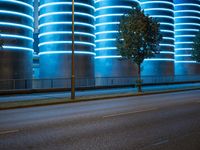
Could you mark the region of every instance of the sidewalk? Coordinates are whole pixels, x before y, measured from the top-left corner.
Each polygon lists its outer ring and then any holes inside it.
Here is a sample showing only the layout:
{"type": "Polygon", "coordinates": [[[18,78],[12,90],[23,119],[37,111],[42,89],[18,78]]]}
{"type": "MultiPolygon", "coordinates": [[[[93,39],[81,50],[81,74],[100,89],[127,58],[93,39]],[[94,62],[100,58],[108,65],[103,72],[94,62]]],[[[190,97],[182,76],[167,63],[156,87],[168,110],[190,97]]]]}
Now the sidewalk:
{"type": "Polygon", "coordinates": [[[0,109],[16,108],[21,107],[36,106],[41,105],[56,104],[70,102],[74,102],[90,100],[101,99],[113,98],[129,96],[135,96],[151,94],[157,94],[161,93],[174,92],[187,90],[191,90],[200,89],[200,83],[194,83],[190,84],[179,84],[173,85],[145,86],[141,89],[143,89],[143,93],[137,93],[137,89],[135,88],[122,88],[104,89],[92,90],[80,91],[76,91],[76,97],[75,101],[70,99],[70,95],[71,93],[69,91],[63,92],[41,93],[27,94],[20,95],[0,96],[0,109]]]}

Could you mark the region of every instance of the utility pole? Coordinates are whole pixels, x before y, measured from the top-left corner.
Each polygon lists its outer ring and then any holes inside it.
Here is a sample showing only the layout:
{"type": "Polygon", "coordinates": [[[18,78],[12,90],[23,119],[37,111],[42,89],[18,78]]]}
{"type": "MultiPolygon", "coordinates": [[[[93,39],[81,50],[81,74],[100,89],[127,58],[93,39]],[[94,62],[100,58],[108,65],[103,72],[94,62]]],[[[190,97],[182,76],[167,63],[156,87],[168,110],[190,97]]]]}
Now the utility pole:
{"type": "Polygon", "coordinates": [[[72,0],[72,46],[71,61],[71,99],[75,99],[75,61],[74,54],[75,48],[74,43],[75,39],[74,34],[74,0],[72,0]]]}

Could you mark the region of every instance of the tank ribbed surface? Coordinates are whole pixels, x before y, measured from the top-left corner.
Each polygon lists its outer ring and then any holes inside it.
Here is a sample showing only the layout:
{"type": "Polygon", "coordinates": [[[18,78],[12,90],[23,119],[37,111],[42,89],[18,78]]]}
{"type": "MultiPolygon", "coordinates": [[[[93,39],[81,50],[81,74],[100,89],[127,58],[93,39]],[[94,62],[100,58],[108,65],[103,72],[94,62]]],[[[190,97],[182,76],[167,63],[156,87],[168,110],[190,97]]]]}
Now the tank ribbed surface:
{"type": "Polygon", "coordinates": [[[32,0],[23,0],[19,1],[9,0],[1,0],[0,3],[0,35],[4,42],[3,48],[0,52],[0,80],[3,79],[28,79],[32,78],[32,69],[33,37],[33,4],[32,0]]]}
{"type": "Polygon", "coordinates": [[[144,66],[143,75],[152,75],[156,76],[163,75],[174,75],[174,46],[175,48],[174,43],[175,42],[174,35],[174,7],[173,0],[158,1],[156,0],[141,0],[141,6],[143,10],[144,8],[145,13],[152,17],[157,19],[157,20],[160,24],[160,30],[163,37],[163,39],[160,44],[160,54],[156,55],[156,58],[146,59],[143,65],[144,66]]]}
{"type": "MultiPolygon", "coordinates": [[[[40,78],[62,78],[71,77],[71,54],[72,46],[71,42],[72,38],[72,0],[41,0],[39,8],[39,31],[40,69],[40,78]]],[[[76,77],[94,77],[94,48],[95,47],[94,42],[94,11],[93,0],[76,0],[75,3],[75,59],[76,77]]]]}
{"type": "Polygon", "coordinates": [[[97,77],[113,77],[132,76],[137,73],[134,66],[131,62],[127,61],[123,61],[118,58],[122,57],[120,56],[116,46],[116,39],[118,32],[118,28],[121,16],[126,13],[132,9],[132,6],[137,6],[140,2],[136,0],[112,0],[114,1],[108,0],[95,0],[95,25],[96,29],[95,32],[96,38],[95,42],[96,46],[95,50],[96,54],[95,63],[95,73],[97,77]]]}
{"type": "Polygon", "coordinates": [[[198,0],[175,0],[175,39],[176,65],[176,75],[177,75],[200,74],[200,68],[199,70],[200,65],[195,62],[191,57],[191,52],[193,45],[193,41],[197,33],[199,32],[200,28],[200,1],[198,0]]]}

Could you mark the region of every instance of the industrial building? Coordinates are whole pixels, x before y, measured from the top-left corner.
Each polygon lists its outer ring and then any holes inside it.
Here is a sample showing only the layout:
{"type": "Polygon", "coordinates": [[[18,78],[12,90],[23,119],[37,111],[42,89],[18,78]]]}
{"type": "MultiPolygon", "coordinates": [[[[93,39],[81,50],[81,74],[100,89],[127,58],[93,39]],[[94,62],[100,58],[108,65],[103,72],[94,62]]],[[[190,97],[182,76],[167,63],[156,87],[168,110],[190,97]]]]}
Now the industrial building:
{"type": "MultiPolygon", "coordinates": [[[[142,76],[160,76],[191,75],[200,75],[200,64],[191,59],[191,54],[193,39],[200,29],[200,0],[164,0],[166,1],[153,0],[75,0],[75,73],[77,78],[86,78],[90,79],[99,78],[131,77],[137,75],[137,69],[134,64],[126,60],[121,60],[116,47],[116,38],[120,19],[122,15],[126,13],[134,7],[140,5],[144,12],[152,17],[156,18],[160,23],[160,29],[163,36],[163,40],[160,44],[160,53],[154,58],[144,60],[142,76]]],[[[72,13],[71,0],[0,0],[0,36],[4,41],[3,47],[0,51],[0,80],[20,79],[20,80],[36,78],[45,79],[71,78],[71,64],[72,28],[71,30],[72,23],[71,19],[72,13]]]]}
{"type": "Polygon", "coordinates": [[[3,49],[0,50],[0,79],[23,79],[32,78],[32,66],[33,46],[33,30],[34,32],[33,25],[34,20],[33,15],[33,9],[32,0],[21,1],[1,0],[0,3],[0,35],[4,42],[3,49]]]}
{"type": "Polygon", "coordinates": [[[193,46],[193,42],[195,35],[199,32],[200,28],[200,0],[174,0],[174,6],[175,32],[175,75],[194,74],[200,74],[200,65],[191,59],[191,51],[193,46]]]}

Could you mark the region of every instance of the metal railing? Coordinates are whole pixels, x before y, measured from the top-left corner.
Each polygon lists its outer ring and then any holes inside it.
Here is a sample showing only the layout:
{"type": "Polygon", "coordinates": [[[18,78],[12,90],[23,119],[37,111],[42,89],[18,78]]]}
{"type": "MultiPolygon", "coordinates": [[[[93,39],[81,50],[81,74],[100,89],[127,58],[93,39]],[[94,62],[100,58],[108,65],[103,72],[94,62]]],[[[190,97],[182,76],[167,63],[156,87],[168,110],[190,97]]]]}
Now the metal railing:
{"type": "MultiPolygon", "coordinates": [[[[41,89],[57,89],[66,88],[70,89],[71,87],[71,79],[69,78],[59,78],[57,79],[18,79],[0,80],[0,91],[15,90],[22,90],[41,89]]],[[[135,85],[137,78],[138,77],[108,77],[100,78],[102,77],[97,77],[95,78],[76,78],[75,87],[78,88],[108,87],[121,86],[130,86],[135,85]]],[[[143,76],[142,79],[142,84],[170,84],[174,83],[195,82],[200,82],[200,75],[196,75],[198,76],[143,76]]]]}

